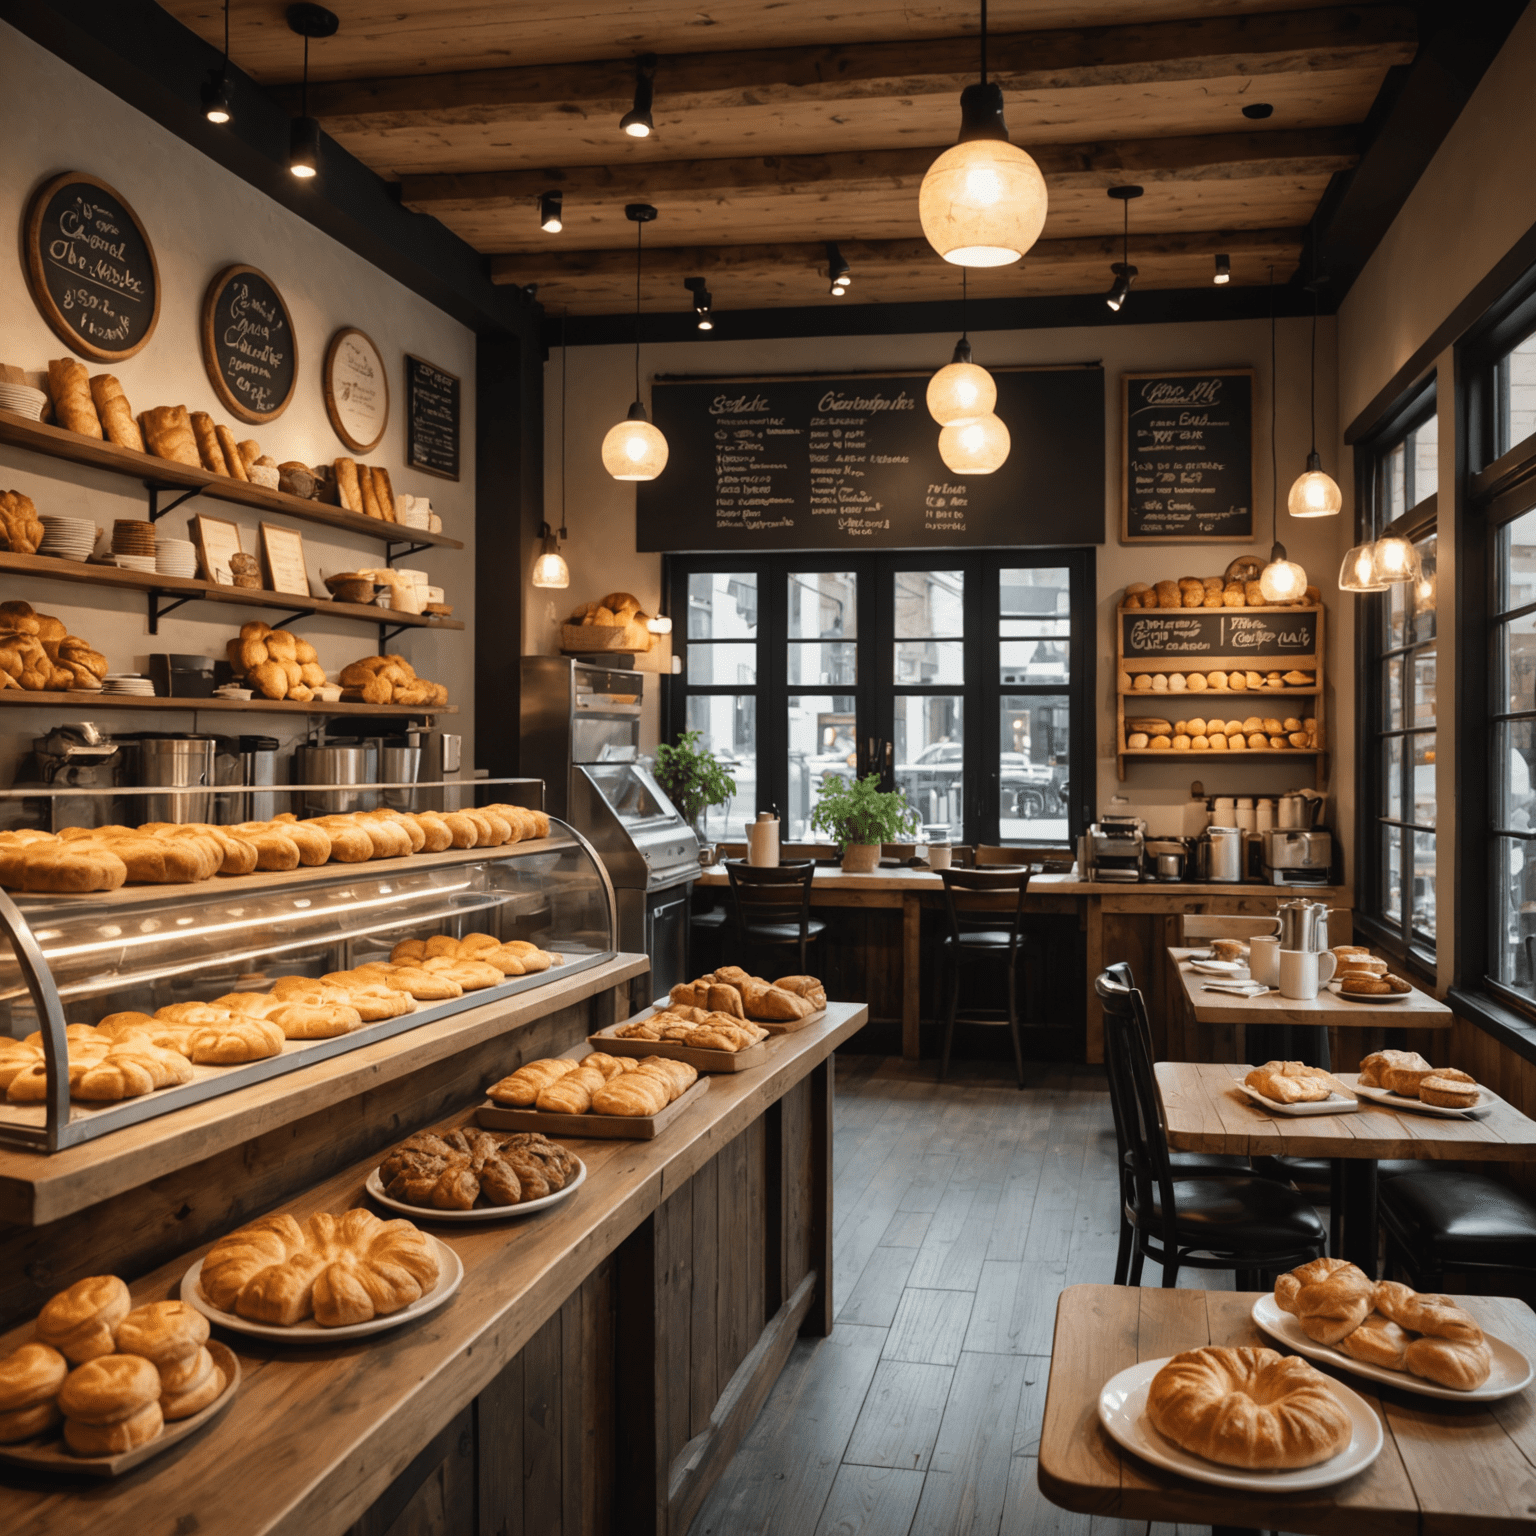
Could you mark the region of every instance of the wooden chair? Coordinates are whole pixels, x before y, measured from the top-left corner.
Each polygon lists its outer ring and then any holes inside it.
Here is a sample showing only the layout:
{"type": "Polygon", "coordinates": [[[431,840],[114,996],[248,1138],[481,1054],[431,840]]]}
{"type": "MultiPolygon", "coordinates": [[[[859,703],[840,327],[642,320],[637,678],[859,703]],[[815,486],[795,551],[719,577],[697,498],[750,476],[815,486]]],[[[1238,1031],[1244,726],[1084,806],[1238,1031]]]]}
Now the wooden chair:
{"type": "Polygon", "coordinates": [[[810,917],[810,897],[815,865],[807,861],[770,867],[757,867],[735,860],[727,864],[737,940],[744,954],[751,947],[798,947],[798,973],[806,972],[808,943],[825,932],[826,923],[810,917]]]}
{"type": "Polygon", "coordinates": [[[1536,1203],[1516,1188],[1481,1173],[1446,1168],[1415,1166],[1404,1172],[1378,1165],[1380,1224],[1385,1234],[1388,1273],[1399,1267],[1418,1290],[1440,1292],[1446,1271],[1513,1270],[1536,1273],[1536,1203]]]}
{"type": "Polygon", "coordinates": [[[1187,1177],[1176,1171],[1168,1148],[1161,1100],[1153,1072],[1144,1002],[1126,965],[1108,967],[1094,983],[1104,1012],[1105,1060],[1117,1133],[1126,1143],[1130,1170],[1123,1177],[1125,1221],[1131,1228],[1123,1271],[1117,1263],[1117,1283],[1139,1284],[1146,1257],[1161,1265],[1163,1288],[1175,1287],[1179,1268],[1233,1269],[1239,1290],[1267,1288],[1268,1277],[1323,1255],[1328,1236],[1316,1211],[1302,1196],[1283,1184],[1256,1177],[1187,1177]]]}
{"type": "Polygon", "coordinates": [[[962,968],[967,960],[990,958],[1004,960],[1007,971],[1007,1004],[1006,1021],[970,1017],[967,1022],[993,1024],[1006,1022],[1010,1029],[1019,1088],[1025,1087],[1021,1030],[1018,1012],[1018,986],[1025,900],[1030,872],[1025,868],[940,871],[948,929],[942,950],[947,982],[945,1023],[941,1053],[940,1082],[945,1079],[957,1020],[962,968]],[[1011,922],[996,908],[996,896],[1015,895],[1011,922]],[[978,903],[987,898],[985,910],[977,910],[978,903]]]}

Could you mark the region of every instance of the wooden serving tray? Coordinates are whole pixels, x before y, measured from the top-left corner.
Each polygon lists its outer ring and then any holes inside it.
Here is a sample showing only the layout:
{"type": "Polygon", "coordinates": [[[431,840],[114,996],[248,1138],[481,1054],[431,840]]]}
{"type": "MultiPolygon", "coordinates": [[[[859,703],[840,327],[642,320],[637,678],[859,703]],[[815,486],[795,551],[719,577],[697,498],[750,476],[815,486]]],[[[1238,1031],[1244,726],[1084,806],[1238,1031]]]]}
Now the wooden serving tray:
{"type": "Polygon", "coordinates": [[[548,1137],[602,1139],[654,1139],[681,1113],[709,1088],[710,1078],[701,1075],[685,1092],[660,1112],[652,1116],[622,1116],[587,1114],[574,1115],[545,1112],[530,1108],[514,1108],[487,1102],[476,1109],[476,1123],[490,1129],[540,1132],[548,1137]]]}
{"type": "Polygon", "coordinates": [[[749,1021],[769,1031],[770,1035],[786,1034],[799,1031],[823,1020],[828,1012],[825,1007],[797,1020],[785,1021],[773,1021],[754,1019],[749,1021]]]}
{"type": "Polygon", "coordinates": [[[167,1425],[157,1438],[130,1451],[102,1457],[78,1457],[64,1445],[60,1430],[50,1431],[46,1438],[18,1444],[0,1445],[0,1464],[94,1478],[117,1478],[192,1434],[230,1405],[241,1381],[239,1360],[223,1342],[211,1337],[206,1344],[215,1364],[225,1372],[226,1388],[212,1403],[189,1418],[167,1425]]]}
{"type": "Polygon", "coordinates": [[[634,1020],[627,1020],[587,1037],[592,1050],[625,1057],[659,1056],[685,1062],[701,1073],[733,1073],[762,1066],[766,1059],[768,1041],[761,1041],[738,1052],[691,1046],[677,1041],[656,1041],[619,1037],[614,1032],[634,1020]]]}

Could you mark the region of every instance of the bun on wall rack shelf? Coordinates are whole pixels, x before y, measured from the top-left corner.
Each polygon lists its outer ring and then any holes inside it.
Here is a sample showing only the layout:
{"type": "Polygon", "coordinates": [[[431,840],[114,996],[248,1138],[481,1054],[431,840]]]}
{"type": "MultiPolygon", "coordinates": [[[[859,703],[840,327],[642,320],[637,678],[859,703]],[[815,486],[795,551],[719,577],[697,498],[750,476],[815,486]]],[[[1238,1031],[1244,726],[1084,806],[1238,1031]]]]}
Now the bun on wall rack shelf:
{"type": "Polygon", "coordinates": [[[88,437],[0,410],[0,443],[139,480],[149,493],[149,520],[154,521],[193,496],[200,495],[341,530],[378,540],[387,545],[387,561],[430,547],[463,549],[463,542],[446,535],[389,523],[338,507],[268,489],[88,437]],[[168,506],[160,503],[165,493],[178,493],[168,506]]]}

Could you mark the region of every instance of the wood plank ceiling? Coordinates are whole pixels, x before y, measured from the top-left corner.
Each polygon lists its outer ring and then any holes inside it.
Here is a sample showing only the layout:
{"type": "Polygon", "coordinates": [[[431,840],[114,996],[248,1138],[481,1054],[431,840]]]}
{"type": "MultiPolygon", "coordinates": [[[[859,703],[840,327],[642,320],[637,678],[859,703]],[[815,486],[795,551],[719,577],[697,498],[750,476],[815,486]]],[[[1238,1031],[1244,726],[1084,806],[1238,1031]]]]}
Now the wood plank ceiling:
{"type": "MultiPolygon", "coordinates": [[[[956,138],[959,91],[978,76],[977,4],[932,0],[896,7],[883,0],[730,0],[693,6],[650,0],[333,0],[341,31],[311,47],[310,111],[339,143],[384,177],[399,181],[404,205],[440,220],[489,257],[497,281],[534,284],[551,313],[610,314],[633,306],[634,228],[623,216],[625,202],[654,202],[660,217],[646,229],[645,309],[687,310],[683,277],[707,277],[718,310],[955,297],[961,274],[926,245],[917,216],[917,189],[928,164],[956,138]],[[656,53],[654,135],[637,141],[618,131],[634,94],[635,56],[656,53]],[[836,241],[855,276],[850,300],[829,296],[825,242],[836,241]],[[564,194],[564,231],[552,236],[538,229],[538,194],[556,188],[564,194]]],[[[1236,285],[1286,280],[1297,266],[1305,227],[1333,176],[1356,163],[1362,124],[1390,69],[1414,57],[1414,15],[1406,4],[1310,5],[1294,0],[993,0],[988,65],[1005,92],[1011,137],[1034,154],[1049,184],[1050,212],[1041,241],[1018,265],[971,273],[971,294],[983,298],[1102,292],[1120,255],[1121,206],[1105,194],[1112,184],[1139,182],[1147,194],[1131,205],[1131,256],[1144,289],[1208,285],[1216,252],[1229,252],[1236,285]],[[1273,112],[1256,121],[1242,111],[1262,102],[1273,112]]],[[[282,0],[241,0],[232,9],[232,61],[297,109],[302,46],[286,26],[282,0]]],[[[223,7],[214,0],[161,0],[166,9],[209,41],[222,45],[223,7]]]]}

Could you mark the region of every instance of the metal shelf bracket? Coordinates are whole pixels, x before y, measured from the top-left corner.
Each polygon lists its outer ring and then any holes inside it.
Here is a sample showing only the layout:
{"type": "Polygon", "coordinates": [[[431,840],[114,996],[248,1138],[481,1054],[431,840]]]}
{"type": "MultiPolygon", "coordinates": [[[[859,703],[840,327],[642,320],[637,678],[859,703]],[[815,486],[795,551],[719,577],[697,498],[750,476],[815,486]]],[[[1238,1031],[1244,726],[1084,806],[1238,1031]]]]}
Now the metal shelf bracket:
{"type": "Polygon", "coordinates": [[[152,523],[174,511],[184,503],[200,494],[200,488],[184,489],[169,504],[162,506],[159,500],[160,496],[179,489],[178,487],[159,485],[151,481],[144,481],[149,497],[149,519],[152,523]]]}
{"type": "Polygon", "coordinates": [[[181,607],[202,599],[192,596],[185,596],[169,602],[164,601],[164,594],[158,591],[152,590],[147,594],[148,630],[151,635],[158,635],[160,620],[181,607]]]}
{"type": "Polygon", "coordinates": [[[406,558],[434,547],[430,544],[413,542],[408,540],[400,540],[388,539],[386,543],[386,564],[391,566],[397,558],[406,558]]]}

